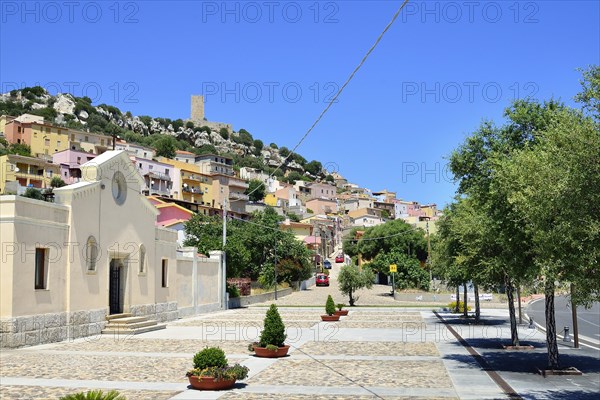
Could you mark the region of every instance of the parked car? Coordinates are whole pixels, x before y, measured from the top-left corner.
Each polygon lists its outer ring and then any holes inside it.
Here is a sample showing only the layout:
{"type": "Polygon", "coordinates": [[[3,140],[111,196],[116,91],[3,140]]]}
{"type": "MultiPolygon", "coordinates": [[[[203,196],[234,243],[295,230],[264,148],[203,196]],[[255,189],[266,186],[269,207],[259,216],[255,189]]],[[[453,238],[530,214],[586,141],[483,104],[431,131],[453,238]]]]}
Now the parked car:
{"type": "Polygon", "coordinates": [[[336,255],[335,262],[338,263],[343,263],[344,261],[344,256],[345,255],[341,254],[337,256],[336,255]]]}
{"type": "Polygon", "coordinates": [[[317,274],[316,277],[316,286],[329,286],[329,278],[327,275],[323,274],[317,274]]]}
{"type": "Polygon", "coordinates": [[[325,269],[331,269],[332,267],[332,265],[330,261],[329,260],[325,260],[323,265],[325,269]]]}

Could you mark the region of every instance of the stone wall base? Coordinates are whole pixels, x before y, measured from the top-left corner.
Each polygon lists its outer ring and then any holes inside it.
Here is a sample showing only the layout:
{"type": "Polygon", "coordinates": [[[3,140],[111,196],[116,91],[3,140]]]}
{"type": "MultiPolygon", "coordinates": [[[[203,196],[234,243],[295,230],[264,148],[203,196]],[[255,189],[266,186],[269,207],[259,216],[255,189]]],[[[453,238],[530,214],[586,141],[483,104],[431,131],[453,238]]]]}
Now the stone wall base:
{"type": "Polygon", "coordinates": [[[157,303],[141,305],[135,305],[131,306],[129,312],[134,316],[145,316],[158,321],[161,322],[173,321],[179,318],[179,312],[177,306],[177,302],[166,302],[164,303],[157,303]]]}
{"type": "Polygon", "coordinates": [[[106,324],[107,307],[100,309],[83,311],[52,313],[10,318],[0,320],[0,348],[13,348],[72,340],[83,337],[94,337],[100,335],[106,324]]]}

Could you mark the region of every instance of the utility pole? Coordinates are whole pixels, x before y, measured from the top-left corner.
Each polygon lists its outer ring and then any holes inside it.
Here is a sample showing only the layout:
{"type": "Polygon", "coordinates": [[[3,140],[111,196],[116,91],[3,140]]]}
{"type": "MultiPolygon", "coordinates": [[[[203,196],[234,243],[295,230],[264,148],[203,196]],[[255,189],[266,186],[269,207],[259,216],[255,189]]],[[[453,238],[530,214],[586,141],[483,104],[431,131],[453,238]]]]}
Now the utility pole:
{"type": "Polygon", "coordinates": [[[274,265],[275,285],[275,293],[274,295],[276,301],[278,298],[277,288],[278,282],[277,283],[278,278],[277,273],[277,243],[278,239],[276,236],[275,243],[275,248],[274,261],[274,265]]]}
{"type": "Polygon", "coordinates": [[[223,204],[223,217],[222,240],[223,247],[222,256],[222,268],[221,272],[222,276],[222,285],[221,289],[222,293],[221,300],[223,309],[227,309],[228,305],[226,301],[226,253],[225,249],[226,243],[227,221],[226,223],[227,215],[227,199],[224,199],[223,204]]]}
{"type": "Polygon", "coordinates": [[[432,269],[430,256],[431,250],[430,240],[429,225],[429,218],[426,223],[427,241],[428,250],[427,257],[427,262],[429,267],[430,277],[430,282],[432,286],[433,284],[432,269]]]}

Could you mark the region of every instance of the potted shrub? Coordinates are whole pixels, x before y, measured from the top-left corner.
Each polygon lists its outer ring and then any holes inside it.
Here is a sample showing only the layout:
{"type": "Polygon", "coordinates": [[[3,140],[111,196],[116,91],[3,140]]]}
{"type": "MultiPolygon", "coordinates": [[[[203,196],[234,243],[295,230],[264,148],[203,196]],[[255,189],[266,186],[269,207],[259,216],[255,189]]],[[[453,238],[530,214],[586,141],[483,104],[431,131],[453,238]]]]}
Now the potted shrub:
{"type": "Polygon", "coordinates": [[[287,335],[285,333],[285,326],[275,304],[272,304],[266,314],[264,322],[264,326],[260,336],[259,342],[254,343],[250,345],[249,349],[255,352],[255,355],[259,357],[264,357],[273,358],[286,356],[290,346],[284,344],[287,335]]]}
{"type": "Polygon", "coordinates": [[[217,347],[208,347],[194,355],[193,360],[194,368],[186,373],[192,388],[200,390],[219,390],[231,388],[237,380],[245,379],[248,375],[248,368],[239,364],[229,366],[223,350],[217,347]]]}
{"type": "Polygon", "coordinates": [[[328,296],[325,307],[326,315],[321,315],[322,322],[323,321],[339,321],[340,315],[335,315],[335,304],[331,295],[328,295],[328,296]]]}
{"type": "Polygon", "coordinates": [[[338,309],[339,310],[335,311],[335,315],[343,316],[347,316],[348,314],[348,310],[343,310],[343,307],[346,305],[342,303],[339,303],[335,305],[338,309]]]}

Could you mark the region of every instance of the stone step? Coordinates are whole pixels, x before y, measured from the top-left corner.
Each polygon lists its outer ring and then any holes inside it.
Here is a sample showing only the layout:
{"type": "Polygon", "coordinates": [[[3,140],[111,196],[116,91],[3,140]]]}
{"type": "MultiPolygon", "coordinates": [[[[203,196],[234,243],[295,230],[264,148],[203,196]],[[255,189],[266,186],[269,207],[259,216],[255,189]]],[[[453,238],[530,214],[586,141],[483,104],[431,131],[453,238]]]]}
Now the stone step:
{"type": "Polygon", "coordinates": [[[167,328],[165,324],[158,324],[156,325],[149,326],[133,329],[122,329],[124,328],[116,329],[110,329],[106,328],[102,330],[102,334],[123,335],[134,335],[163,329],[167,328]]]}
{"type": "Polygon", "coordinates": [[[127,317],[124,317],[116,319],[113,319],[109,320],[109,324],[118,324],[123,325],[136,323],[140,322],[144,322],[149,320],[149,318],[144,316],[138,316],[136,317],[131,316],[127,317]]]}
{"type": "Polygon", "coordinates": [[[142,320],[142,321],[125,324],[115,323],[112,321],[107,324],[105,328],[108,329],[132,329],[141,328],[149,326],[157,325],[159,323],[155,320],[142,320]]]}
{"type": "Polygon", "coordinates": [[[106,320],[109,321],[123,318],[132,317],[132,314],[130,313],[123,313],[119,314],[106,315],[106,320]]]}

